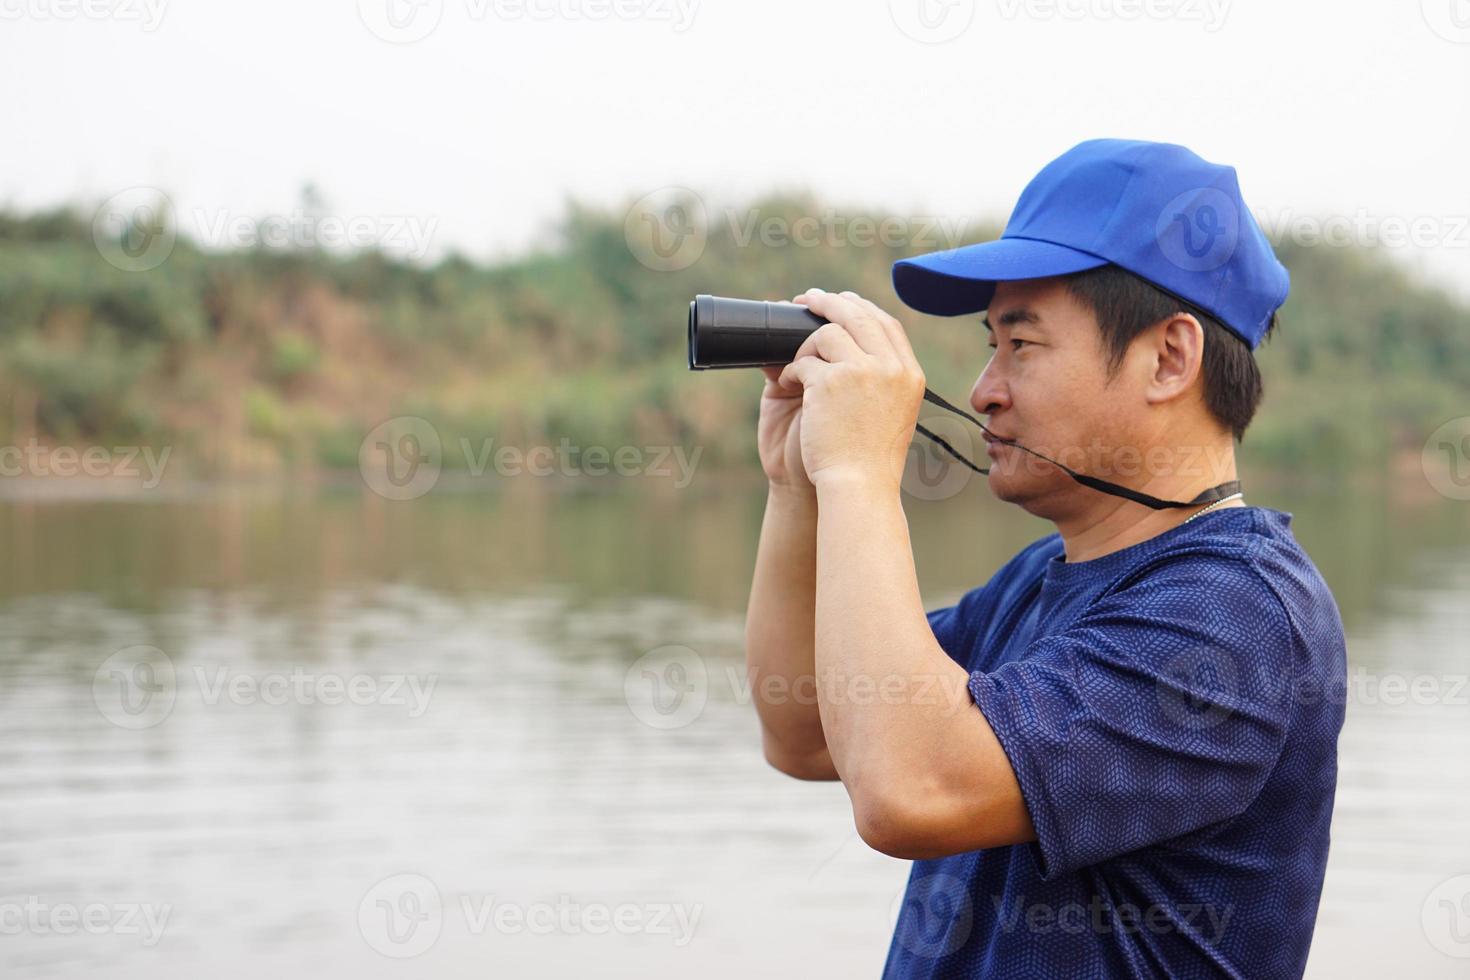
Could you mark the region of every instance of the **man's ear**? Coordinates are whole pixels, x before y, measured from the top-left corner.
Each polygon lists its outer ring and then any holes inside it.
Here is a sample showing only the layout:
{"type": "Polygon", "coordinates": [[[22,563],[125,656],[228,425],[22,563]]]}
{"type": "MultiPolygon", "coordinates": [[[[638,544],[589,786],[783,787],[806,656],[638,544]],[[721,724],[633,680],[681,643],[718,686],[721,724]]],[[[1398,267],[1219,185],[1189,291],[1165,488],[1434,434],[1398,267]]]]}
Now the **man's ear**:
{"type": "Polygon", "coordinates": [[[1151,404],[1167,401],[1178,397],[1191,388],[1202,369],[1204,342],[1204,330],[1198,320],[1189,314],[1179,311],[1145,331],[1143,335],[1147,343],[1149,377],[1145,396],[1151,404]]]}

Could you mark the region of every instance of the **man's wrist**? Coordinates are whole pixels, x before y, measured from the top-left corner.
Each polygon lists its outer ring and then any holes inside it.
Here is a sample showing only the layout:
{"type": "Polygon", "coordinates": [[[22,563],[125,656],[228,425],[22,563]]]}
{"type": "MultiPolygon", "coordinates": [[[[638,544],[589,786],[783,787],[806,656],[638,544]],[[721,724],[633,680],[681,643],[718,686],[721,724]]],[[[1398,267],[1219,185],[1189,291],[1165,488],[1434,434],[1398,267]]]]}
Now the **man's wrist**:
{"type": "Polygon", "coordinates": [[[887,477],[872,470],[846,467],[832,467],[820,471],[812,477],[818,500],[839,495],[875,498],[898,497],[902,478],[887,477]]]}
{"type": "Polygon", "coordinates": [[[771,482],[768,486],[768,503],[800,510],[815,509],[817,505],[817,491],[815,486],[809,483],[804,485],[794,485],[771,482]]]}

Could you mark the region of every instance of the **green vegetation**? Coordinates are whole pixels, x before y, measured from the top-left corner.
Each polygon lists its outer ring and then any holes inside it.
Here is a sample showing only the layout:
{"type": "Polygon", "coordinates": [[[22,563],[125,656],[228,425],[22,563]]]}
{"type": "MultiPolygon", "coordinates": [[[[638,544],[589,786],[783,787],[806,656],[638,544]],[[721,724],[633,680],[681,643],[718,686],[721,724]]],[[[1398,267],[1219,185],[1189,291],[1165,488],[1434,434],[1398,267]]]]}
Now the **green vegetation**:
{"type": "MultiPolygon", "coordinates": [[[[164,263],[146,272],[124,272],[103,260],[86,216],[66,211],[30,215],[0,214],[0,410],[0,442],[173,445],[175,459],[199,475],[354,466],[363,435],[388,416],[420,415],[435,423],[447,445],[461,437],[501,444],[650,445],[675,443],[703,447],[702,465],[753,466],[753,421],[761,379],[753,372],[687,372],[684,324],[687,302],[697,291],[785,300],[810,285],[855,289],[905,318],[934,389],[961,400],[985,360],[984,336],[973,319],[945,320],[905,314],[890,290],[890,265],[909,250],[839,241],[774,246],[744,238],[751,215],[788,221],[830,210],[802,197],[774,197],[758,203],[737,222],[716,218],[699,261],[680,271],[655,272],[638,261],[624,236],[623,213],[569,206],[553,246],[503,264],[483,265],[453,255],[428,268],[370,252],[344,257],[317,250],[264,248],[207,254],[181,238],[164,263]]],[[[1372,251],[1282,245],[1280,252],[1293,274],[1293,292],[1278,334],[1261,352],[1268,402],[1244,443],[1248,460],[1330,469],[1417,453],[1429,431],[1447,418],[1470,411],[1470,340],[1465,309],[1372,251]]]]}

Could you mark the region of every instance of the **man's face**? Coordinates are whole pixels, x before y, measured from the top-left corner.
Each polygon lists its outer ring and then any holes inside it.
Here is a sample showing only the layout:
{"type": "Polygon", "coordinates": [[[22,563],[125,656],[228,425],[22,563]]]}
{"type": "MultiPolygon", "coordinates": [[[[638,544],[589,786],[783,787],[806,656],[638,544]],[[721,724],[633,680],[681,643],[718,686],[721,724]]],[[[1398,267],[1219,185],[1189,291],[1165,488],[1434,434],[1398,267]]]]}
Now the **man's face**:
{"type": "MultiPolygon", "coordinates": [[[[1000,439],[1016,441],[1080,472],[1106,476],[1098,470],[1115,460],[1117,447],[1135,444],[1143,409],[1142,380],[1128,358],[1116,378],[1109,381],[1105,354],[1095,316],[1066,290],[1060,279],[1053,278],[1000,283],[986,315],[992,356],[971,392],[970,401],[977,412],[988,415],[987,426],[1000,439]]],[[[1077,508],[1082,494],[1090,494],[1062,470],[1015,447],[992,441],[987,446],[991,469],[989,484],[997,498],[1018,504],[1037,516],[1054,518],[1077,508]]]]}

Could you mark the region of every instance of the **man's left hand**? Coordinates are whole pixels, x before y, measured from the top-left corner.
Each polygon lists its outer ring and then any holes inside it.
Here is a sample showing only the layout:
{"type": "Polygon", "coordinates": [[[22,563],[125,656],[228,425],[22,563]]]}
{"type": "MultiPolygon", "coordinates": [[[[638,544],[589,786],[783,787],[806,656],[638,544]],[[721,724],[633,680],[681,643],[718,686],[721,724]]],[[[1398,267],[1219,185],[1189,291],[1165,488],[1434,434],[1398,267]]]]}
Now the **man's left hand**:
{"type": "Polygon", "coordinates": [[[810,334],[778,378],[782,386],[803,388],[801,447],[806,471],[820,490],[823,482],[853,479],[898,488],[925,388],[925,378],[899,321],[854,292],[828,293],[814,287],[793,300],[830,321],[810,334]]]}

